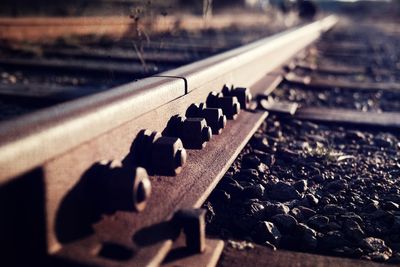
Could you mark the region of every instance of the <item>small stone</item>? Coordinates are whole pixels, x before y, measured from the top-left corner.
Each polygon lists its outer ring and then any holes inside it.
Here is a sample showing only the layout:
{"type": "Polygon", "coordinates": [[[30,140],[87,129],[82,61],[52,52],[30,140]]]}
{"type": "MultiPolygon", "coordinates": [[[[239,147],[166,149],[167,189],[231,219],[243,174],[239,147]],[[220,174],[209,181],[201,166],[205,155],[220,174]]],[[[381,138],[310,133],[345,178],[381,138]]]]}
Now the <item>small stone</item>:
{"type": "Polygon", "coordinates": [[[210,197],[210,198],[216,201],[216,203],[228,203],[231,199],[231,195],[223,190],[219,190],[217,189],[216,191],[215,189],[210,197]]]}
{"type": "Polygon", "coordinates": [[[290,212],[291,215],[298,221],[303,221],[304,219],[301,213],[301,210],[298,208],[293,208],[290,212]]]}
{"type": "Polygon", "coordinates": [[[371,259],[379,261],[385,261],[389,259],[392,255],[392,251],[385,243],[382,239],[371,237],[367,237],[362,240],[361,245],[361,247],[369,254],[367,254],[371,259]]]}
{"type": "Polygon", "coordinates": [[[260,135],[254,135],[250,142],[253,148],[254,148],[261,151],[268,152],[270,149],[270,147],[268,143],[268,139],[260,135]]]}
{"type": "Polygon", "coordinates": [[[372,200],[372,202],[371,202],[365,206],[364,205],[363,211],[368,213],[372,213],[378,211],[379,209],[379,203],[378,201],[372,200]]]}
{"type": "Polygon", "coordinates": [[[358,242],[359,241],[365,237],[365,233],[357,222],[353,220],[346,220],[343,224],[343,231],[346,236],[350,239],[358,242]]]}
{"type": "Polygon", "coordinates": [[[263,163],[269,167],[274,165],[275,161],[275,156],[272,154],[267,153],[259,150],[254,150],[253,153],[260,159],[261,163],[263,163]]]}
{"type": "Polygon", "coordinates": [[[239,174],[238,177],[239,180],[257,180],[259,176],[258,171],[255,169],[242,169],[239,174]]]}
{"type": "Polygon", "coordinates": [[[300,180],[296,182],[293,185],[293,186],[298,192],[303,193],[308,189],[307,184],[307,180],[300,180]]]}
{"type": "Polygon", "coordinates": [[[392,201],[388,201],[383,204],[383,208],[386,210],[398,210],[400,206],[400,205],[392,201]]]}
{"type": "Polygon", "coordinates": [[[236,196],[241,195],[241,194],[244,189],[239,183],[233,180],[232,181],[225,183],[222,186],[223,189],[232,196],[236,196]]]}
{"type": "Polygon", "coordinates": [[[248,155],[244,155],[242,159],[242,167],[244,168],[257,169],[257,168],[261,161],[260,160],[257,156],[250,154],[246,154],[248,155]]]}
{"type": "Polygon", "coordinates": [[[311,180],[316,182],[317,183],[322,183],[326,180],[325,176],[317,174],[317,175],[312,176],[311,179],[311,180]]]}
{"type": "Polygon", "coordinates": [[[384,134],[379,134],[374,137],[374,142],[377,146],[384,147],[388,147],[392,146],[394,142],[393,141],[391,137],[391,136],[384,134]]]}
{"type": "Polygon", "coordinates": [[[251,243],[246,241],[240,241],[228,240],[228,246],[229,246],[237,250],[244,250],[253,249],[254,247],[255,246],[251,243]]]}
{"type": "Polygon", "coordinates": [[[325,216],[319,215],[314,215],[314,216],[310,218],[307,222],[307,226],[308,225],[313,228],[319,230],[321,230],[327,227],[329,222],[329,218],[325,216]]]}
{"type": "Polygon", "coordinates": [[[324,189],[329,191],[333,193],[337,192],[338,191],[344,190],[348,188],[348,185],[346,181],[344,180],[336,180],[338,181],[333,181],[324,186],[324,189]]]}
{"type": "Polygon", "coordinates": [[[292,231],[297,225],[298,223],[296,219],[292,216],[288,214],[280,214],[273,216],[271,219],[275,224],[281,232],[285,232],[288,233],[292,231]]]}
{"type": "Polygon", "coordinates": [[[338,214],[342,214],[346,212],[347,211],[343,208],[338,206],[338,205],[333,204],[329,204],[325,206],[324,206],[323,210],[325,214],[332,215],[338,214]]]}
{"type": "Polygon", "coordinates": [[[249,215],[257,219],[262,219],[264,212],[265,208],[264,205],[258,202],[256,202],[252,200],[248,201],[250,202],[246,202],[244,207],[246,215],[249,215]]]}
{"type": "Polygon", "coordinates": [[[346,133],[346,137],[349,139],[354,140],[365,140],[366,138],[366,137],[362,132],[358,131],[349,131],[346,133]]]}
{"type": "Polygon", "coordinates": [[[243,189],[242,194],[244,197],[249,199],[256,198],[261,199],[264,195],[265,187],[260,184],[255,184],[257,185],[248,186],[243,189]]]}
{"type": "Polygon", "coordinates": [[[308,201],[311,206],[315,206],[318,205],[319,201],[317,197],[316,197],[312,194],[306,194],[305,197],[308,201]]]}
{"type": "Polygon", "coordinates": [[[289,207],[283,204],[279,204],[269,203],[269,202],[264,204],[265,210],[265,214],[267,217],[271,217],[278,214],[288,214],[290,210],[289,207]]]}
{"type": "Polygon", "coordinates": [[[353,212],[347,212],[345,213],[340,215],[340,217],[343,221],[348,220],[353,220],[357,222],[358,224],[362,224],[363,223],[363,219],[360,216],[353,212]]]}
{"type": "Polygon", "coordinates": [[[276,246],[272,244],[268,241],[265,242],[261,245],[263,245],[268,248],[269,248],[274,251],[278,250],[277,249],[276,246]]]}
{"type": "Polygon", "coordinates": [[[310,249],[312,250],[316,248],[318,243],[317,238],[317,232],[303,223],[299,223],[297,226],[297,231],[299,235],[301,243],[303,248],[310,249]]]}
{"type": "Polygon", "coordinates": [[[267,196],[273,199],[281,201],[286,201],[295,199],[299,199],[301,196],[299,192],[292,186],[283,182],[279,182],[274,185],[273,184],[272,191],[268,192],[267,196]]]}
{"type": "Polygon", "coordinates": [[[328,227],[329,230],[331,231],[340,230],[342,228],[338,223],[334,222],[329,222],[328,227]]]}
{"type": "Polygon", "coordinates": [[[253,232],[253,236],[256,241],[261,244],[263,244],[268,241],[275,245],[278,245],[281,238],[281,234],[276,226],[271,222],[265,221],[261,221],[263,222],[258,223],[255,228],[253,232]]]}
{"type": "Polygon", "coordinates": [[[265,164],[261,162],[258,166],[257,168],[258,172],[260,172],[262,174],[268,174],[269,172],[269,167],[265,164]]]}
{"type": "Polygon", "coordinates": [[[339,248],[345,246],[350,246],[350,242],[346,240],[343,233],[339,231],[330,231],[324,235],[321,240],[321,244],[324,248],[329,249],[339,248]]]}
{"type": "Polygon", "coordinates": [[[312,209],[302,206],[298,206],[297,208],[301,211],[301,214],[304,219],[307,219],[315,215],[316,213],[317,212],[312,209]]]}

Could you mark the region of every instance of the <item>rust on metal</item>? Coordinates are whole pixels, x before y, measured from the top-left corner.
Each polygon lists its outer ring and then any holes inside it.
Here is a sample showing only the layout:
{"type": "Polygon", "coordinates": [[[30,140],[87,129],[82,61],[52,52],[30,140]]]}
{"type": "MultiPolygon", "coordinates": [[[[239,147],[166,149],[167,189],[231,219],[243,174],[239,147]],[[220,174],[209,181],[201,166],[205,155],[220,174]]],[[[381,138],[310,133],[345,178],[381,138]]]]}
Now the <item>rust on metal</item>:
{"type": "Polygon", "coordinates": [[[207,143],[211,140],[212,134],[212,130],[207,124],[206,120],[202,117],[186,118],[179,115],[174,115],[168,123],[166,133],[167,131],[168,136],[172,136],[177,137],[181,139],[184,147],[188,149],[201,149],[205,147],[207,143]]]}
{"type": "Polygon", "coordinates": [[[298,109],[295,115],[296,118],[326,122],[348,123],[372,126],[395,128],[400,128],[400,113],[396,112],[384,112],[380,113],[374,112],[366,112],[350,110],[347,109],[310,107],[304,107],[298,109]]]}
{"type": "Polygon", "coordinates": [[[245,87],[235,87],[232,85],[233,86],[224,85],[222,92],[224,96],[229,96],[233,97],[233,96],[237,98],[240,104],[240,107],[243,109],[247,109],[249,108],[252,97],[251,93],[249,89],[245,87]]]}
{"type": "Polygon", "coordinates": [[[203,253],[206,247],[205,228],[205,218],[206,210],[202,209],[181,209],[175,213],[174,218],[175,223],[178,224],[181,229],[183,229],[186,241],[186,248],[190,251],[194,253],[203,253]]]}
{"type": "Polygon", "coordinates": [[[211,92],[207,98],[206,103],[207,107],[214,108],[220,108],[223,112],[227,119],[231,120],[235,120],[240,112],[240,104],[236,96],[229,96],[225,97],[222,93],[212,92],[211,92]]]}
{"type": "Polygon", "coordinates": [[[338,88],[352,90],[370,90],[374,91],[379,90],[396,91],[400,90],[400,85],[396,83],[392,83],[384,82],[386,83],[370,82],[360,82],[338,81],[339,80],[331,81],[327,81],[323,79],[317,78],[311,76],[307,76],[301,77],[293,73],[288,73],[285,77],[285,81],[290,83],[299,85],[309,89],[319,88],[326,89],[338,88]]]}
{"type": "Polygon", "coordinates": [[[199,103],[201,104],[194,104],[190,105],[186,112],[186,116],[194,118],[198,117],[203,118],[206,120],[207,124],[211,129],[213,134],[220,134],[225,127],[227,122],[226,116],[223,114],[222,109],[218,108],[207,108],[205,104],[203,103],[199,103]]]}

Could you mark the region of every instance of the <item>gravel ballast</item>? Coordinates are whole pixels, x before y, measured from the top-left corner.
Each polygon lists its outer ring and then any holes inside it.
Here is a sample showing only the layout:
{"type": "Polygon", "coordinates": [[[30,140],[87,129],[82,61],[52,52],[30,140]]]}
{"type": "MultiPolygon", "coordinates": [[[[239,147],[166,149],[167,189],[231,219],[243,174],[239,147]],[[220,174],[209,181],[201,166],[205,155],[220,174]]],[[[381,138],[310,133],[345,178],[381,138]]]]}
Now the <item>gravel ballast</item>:
{"type": "Polygon", "coordinates": [[[207,234],[230,240],[245,240],[270,247],[363,259],[396,263],[400,262],[400,135],[394,133],[369,129],[356,130],[346,126],[318,124],[290,119],[284,119],[271,114],[239,156],[204,205],[207,210],[207,234]]]}

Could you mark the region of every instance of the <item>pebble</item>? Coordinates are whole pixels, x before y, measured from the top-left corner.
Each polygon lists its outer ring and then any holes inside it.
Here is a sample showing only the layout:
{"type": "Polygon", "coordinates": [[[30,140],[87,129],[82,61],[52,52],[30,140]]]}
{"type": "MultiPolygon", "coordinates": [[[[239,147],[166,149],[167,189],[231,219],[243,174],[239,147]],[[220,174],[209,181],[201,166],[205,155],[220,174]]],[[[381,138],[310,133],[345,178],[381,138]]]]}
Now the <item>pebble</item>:
{"type": "Polygon", "coordinates": [[[254,247],[254,246],[251,242],[243,241],[228,240],[228,246],[240,251],[244,250],[253,249],[254,247]]]}
{"type": "Polygon", "coordinates": [[[329,191],[334,193],[335,192],[342,190],[344,190],[348,188],[347,182],[345,180],[341,179],[342,180],[333,181],[329,183],[325,186],[325,189],[329,191]]]}
{"type": "Polygon", "coordinates": [[[313,229],[302,223],[299,223],[297,227],[297,229],[300,239],[301,245],[303,248],[310,249],[312,250],[316,248],[318,244],[317,236],[317,232],[313,229]]]}
{"type": "Polygon", "coordinates": [[[272,199],[283,201],[286,201],[295,199],[299,199],[301,196],[299,192],[292,186],[289,184],[282,182],[278,182],[277,184],[273,185],[272,189],[269,193],[268,191],[268,196],[272,199]]]}
{"type": "Polygon", "coordinates": [[[248,186],[243,188],[242,194],[245,198],[249,199],[256,198],[261,199],[264,195],[265,190],[264,186],[260,184],[255,184],[257,185],[248,186]]]}
{"type": "Polygon", "coordinates": [[[400,205],[392,201],[388,201],[383,204],[383,208],[386,210],[398,210],[400,206],[400,205]]]}
{"type": "Polygon", "coordinates": [[[301,212],[301,216],[305,219],[307,219],[315,215],[316,213],[316,211],[310,208],[308,208],[303,206],[299,206],[297,207],[301,212]]]}
{"type": "Polygon", "coordinates": [[[307,221],[307,225],[308,225],[314,229],[321,230],[327,227],[329,222],[329,218],[325,216],[319,215],[314,215],[307,221]]]}
{"type": "Polygon", "coordinates": [[[244,168],[257,169],[258,165],[262,162],[260,160],[257,156],[250,154],[246,154],[248,155],[244,155],[242,159],[242,167],[244,168]]]}
{"type": "Polygon", "coordinates": [[[365,237],[365,233],[357,222],[353,220],[346,220],[343,224],[343,231],[346,236],[350,239],[355,241],[358,242],[365,237]]]}
{"type": "Polygon", "coordinates": [[[264,203],[265,210],[265,214],[267,217],[271,217],[278,214],[288,214],[290,210],[288,206],[283,204],[277,204],[266,202],[268,203],[264,203]]]}
{"type": "Polygon", "coordinates": [[[274,115],[270,115],[262,128],[264,133],[258,132],[250,142],[244,153],[230,169],[210,199],[223,203],[218,205],[213,205],[215,215],[211,218],[217,225],[226,224],[220,232],[231,231],[228,237],[241,236],[273,249],[278,248],[315,252],[330,255],[352,257],[396,263],[396,259],[400,260],[400,182],[400,155],[399,136],[385,132],[381,133],[363,130],[350,130],[346,127],[310,123],[305,121],[294,122],[289,119],[283,123],[274,115]]]}
{"type": "Polygon", "coordinates": [[[337,231],[330,231],[325,234],[321,239],[321,246],[328,249],[339,248],[346,246],[350,246],[350,242],[346,240],[344,235],[341,231],[335,230],[337,231]]]}
{"type": "Polygon", "coordinates": [[[271,219],[282,233],[283,232],[289,233],[293,231],[297,225],[298,223],[296,219],[292,216],[288,214],[278,214],[274,216],[271,219]]]}
{"type": "Polygon", "coordinates": [[[324,206],[323,210],[325,214],[332,215],[338,214],[342,214],[346,212],[347,211],[343,208],[335,204],[329,204],[325,206],[324,206]]]}
{"type": "Polygon", "coordinates": [[[262,221],[257,224],[254,230],[252,235],[255,241],[261,244],[262,244],[268,241],[269,242],[275,245],[279,244],[281,238],[281,234],[277,227],[271,222],[267,221],[262,221]]]}
{"type": "Polygon", "coordinates": [[[385,261],[389,259],[392,254],[392,250],[387,246],[383,240],[378,238],[372,237],[368,237],[364,239],[363,239],[361,243],[362,249],[366,250],[367,254],[371,259],[379,261],[385,261]]]}
{"type": "Polygon", "coordinates": [[[298,191],[299,193],[303,193],[308,189],[307,184],[308,186],[307,180],[300,180],[296,182],[293,185],[294,189],[298,191]]]}

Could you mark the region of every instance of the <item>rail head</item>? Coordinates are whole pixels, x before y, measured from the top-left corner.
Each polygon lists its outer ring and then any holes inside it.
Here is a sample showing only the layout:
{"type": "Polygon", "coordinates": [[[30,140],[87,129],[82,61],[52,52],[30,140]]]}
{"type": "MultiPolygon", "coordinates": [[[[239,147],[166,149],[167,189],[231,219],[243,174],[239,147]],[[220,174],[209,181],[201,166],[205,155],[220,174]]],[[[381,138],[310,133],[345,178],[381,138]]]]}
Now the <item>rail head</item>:
{"type": "MultiPolygon", "coordinates": [[[[267,72],[277,67],[320,36],[324,32],[331,28],[337,21],[337,17],[329,16],[320,20],[278,34],[188,65],[148,78],[117,87],[109,91],[86,97],[24,116],[17,120],[4,123],[0,126],[0,185],[1,185],[57,156],[65,153],[73,148],[107,132],[142,115],[200,88],[204,88],[213,81],[222,77],[227,82],[240,82],[240,86],[249,86],[262,77],[267,72]],[[262,70],[252,73],[247,73],[242,70],[261,58],[264,62],[262,70]],[[283,48],[288,48],[287,54],[279,50],[283,48]],[[240,72],[244,75],[235,75],[240,72]]],[[[219,88],[207,88],[211,91],[219,88]]]]}

